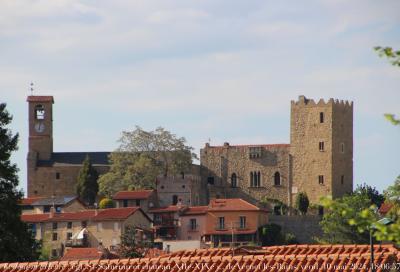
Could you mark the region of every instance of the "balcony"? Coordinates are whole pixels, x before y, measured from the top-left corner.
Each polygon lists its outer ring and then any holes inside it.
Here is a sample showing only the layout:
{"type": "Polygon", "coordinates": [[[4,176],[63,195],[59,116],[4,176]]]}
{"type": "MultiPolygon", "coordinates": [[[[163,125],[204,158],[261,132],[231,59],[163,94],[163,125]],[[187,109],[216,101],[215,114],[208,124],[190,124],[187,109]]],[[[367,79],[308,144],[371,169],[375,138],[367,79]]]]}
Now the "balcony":
{"type": "Polygon", "coordinates": [[[227,230],[244,230],[248,229],[247,225],[240,222],[230,222],[223,224],[217,223],[215,226],[215,230],[222,230],[220,231],[227,230]]]}
{"type": "Polygon", "coordinates": [[[177,219],[155,219],[153,223],[154,227],[178,227],[179,225],[179,220],[177,219]]]}
{"type": "Polygon", "coordinates": [[[68,240],[65,242],[65,246],[68,247],[89,247],[89,244],[87,239],[75,239],[71,240],[68,240]]]}

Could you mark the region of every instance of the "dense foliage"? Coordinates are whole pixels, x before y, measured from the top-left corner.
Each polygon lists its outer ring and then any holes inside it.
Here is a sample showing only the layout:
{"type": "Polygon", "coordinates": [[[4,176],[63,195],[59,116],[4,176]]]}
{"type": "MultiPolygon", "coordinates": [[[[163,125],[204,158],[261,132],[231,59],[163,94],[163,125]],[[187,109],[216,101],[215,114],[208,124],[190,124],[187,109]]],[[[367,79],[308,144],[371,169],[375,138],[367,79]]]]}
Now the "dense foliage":
{"type": "Polygon", "coordinates": [[[99,204],[99,208],[101,209],[114,208],[114,204],[113,200],[108,198],[105,198],[101,200],[99,204]]]}
{"type": "Polygon", "coordinates": [[[165,129],[160,127],[153,131],[146,131],[137,126],[134,131],[124,131],[119,141],[120,145],[118,149],[110,155],[111,167],[109,172],[101,176],[99,180],[99,188],[101,193],[106,196],[110,197],[118,191],[125,190],[130,190],[146,188],[155,188],[155,182],[158,175],[171,176],[176,175],[182,172],[186,172],[191,168],[192,160],[196,155],[192,152],[193,148],[187,145],[185,138],[180,138],[165,129]]]}
{"type": "Polygon", "coordinates": [[[76,192],[79,198],[89,205],[94,205],[98,191],[98,185],[97,181],[98,177],[97,171],[93,167],[90,161],[89,156],[86,156],[81,169],[78,174],[76,188],[76,192]]]}
{"type": "Polygon", "coordinates": [[[34,260],[38,257],[38,245],[35,241],[26,224],[22,222],[20,218],[21,214],[21,207],[18,205],[23,195],[17,188],[19,182],[17,174],[17,166],[10,161],[11,153],[17,150],[18,134],[13,135],[11,131],[6,127],[12,122],[12,117],[6,109],[6,104],[0,103],[0,219],[0,262],[18,262],[34,260]]]}
{"type": "Polygon", "coordinates": [[[300,192],[296,197],[296,203],[295,201],[296,207],[296,208],[300,213],[304,215],[307,213],[309,205],[310,204],[309,201],[307,194],[304,192],[300,192]]]}

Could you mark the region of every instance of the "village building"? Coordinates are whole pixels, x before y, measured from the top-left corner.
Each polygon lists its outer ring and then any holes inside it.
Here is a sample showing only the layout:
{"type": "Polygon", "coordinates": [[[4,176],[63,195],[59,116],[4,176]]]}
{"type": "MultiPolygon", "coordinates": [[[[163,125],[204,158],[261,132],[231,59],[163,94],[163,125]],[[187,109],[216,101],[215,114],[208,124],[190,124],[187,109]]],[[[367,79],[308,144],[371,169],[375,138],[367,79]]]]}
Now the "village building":
{"type": "Polygon", "coordinates": [[[57,197],[48,198],[46,197],[37,197],[25,198],[21,200],[20,205],[22,209],[22,214],[31,214],[50,213],[52,207],[57,213],[64,212],[74,212],[79,211],[87,209],[86,208],[85,204],[80,201],[76,196],[59,196],[57,197]]]}
{"type": "Polygon", "coordinates": [[[43,240],[43,247],[49,250],[52,258],[57,258],[63,256],[66,248],[83,247],[96,247],[103,246],[108,249],[115,250],[121,241],[120,239],[127,226],[131,226],[135,227],[139,236],[138,239],[151,239],[152,232],[151,227],[152,220],[138,207],[129,207],[127,208],[115,208],[100,210],[88,210],[76,212],[70,212],[56,213],[53,211],[46,214],[26,214],[21,216],[22,221],[28,223],[33,234],[36,240],[43,240]]]}
{"type": "Polygon", "coordinates": [[[120,191],[116,193],[113,197],[115,203],[117,208],[128,207],[140,207],[147,215],[149,212],[149,210],[155,207],[158,207],[158,196],[156,190],[136,190],[134,191],[120,191]]]}

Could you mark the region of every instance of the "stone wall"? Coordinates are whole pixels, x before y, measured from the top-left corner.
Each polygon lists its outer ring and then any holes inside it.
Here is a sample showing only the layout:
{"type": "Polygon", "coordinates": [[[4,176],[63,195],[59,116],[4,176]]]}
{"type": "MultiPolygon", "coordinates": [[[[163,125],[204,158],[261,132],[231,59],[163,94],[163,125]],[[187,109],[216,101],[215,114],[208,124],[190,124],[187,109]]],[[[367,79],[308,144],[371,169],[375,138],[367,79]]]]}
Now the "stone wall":
{"type": "Polygon", "coordinates": [[[290,172],[290,166],[289,145],[284,144],[280,145],[276,145],[232,146],[225,142],[224,146],[211,146],[207,145],[200,151],[201,156],[202,178],[203,183],[208,185],[209,198],[241,198],[254,204],[258,204],[265,198],[270,198],[279,200],[289,205],[290,172]],[[260,173],[260,186],[251,186],[251,172],[260,173]],[[261,151],[258,157],[251,157],[250,153],[253,148],[259,148],[261,151]],[[280,185],[275,185],[274,180],[274,176],[277,171],[280,175],[280,185]],[[236,176],[236,186],[232,185],[233,176],[236,176]],[[210,184],[209,178],[214,178],[214,184],[210,184]]]}
{"type": "Polygon", "coordinates": [[[284,233],[290,233],[295,235],[298,242],[304,244],[317,243],[312,237],[320,237],[322,234],[322,230],[319,225],[320,219],[321,221],[321,216],[317,215],[307,215],[303,216],[297,215],[290,216],[284,215],[285,216],[280,216],[271,215],[269,218],[269,223],[277,224],[281,226],[284,233]]]}

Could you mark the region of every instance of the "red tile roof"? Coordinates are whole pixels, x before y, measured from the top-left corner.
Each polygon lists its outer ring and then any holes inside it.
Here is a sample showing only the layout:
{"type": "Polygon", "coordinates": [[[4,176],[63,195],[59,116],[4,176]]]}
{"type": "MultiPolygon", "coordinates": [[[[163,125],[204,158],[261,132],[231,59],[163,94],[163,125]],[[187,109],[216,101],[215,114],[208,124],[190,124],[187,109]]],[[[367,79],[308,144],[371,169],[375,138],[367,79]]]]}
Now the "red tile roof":
{"type": "Polygon", "coordinates": [[[384,203],[380,206],[379,211],[382,215],[384,215],[390,211],[390,210],[393,206],[393,204],[389,203],[384,203]]]}
{"type": "Polygon", "coordinates": [[[54,99],[53,96],[28,96],[27,98],[27,102],[50,102],[54,103],[54,99]]]}
{"type": "Polygon", "coordinates": [[[88,210],[76,212],[58,213],[54,213],[52,218],[50,214],[31,214],[21,215],[22,221],[30,223],[43,222],[53,222],[76,221],[88,220],[90,219],[95,221],[110,220],[122,220],[127,218],[138,210],[142,210],[138,207],[129,207],[125,208],[114,208],[101,210],[97,210],[97,215],[95,210],[88,210]]]}
{"type": "Polygon", "coordinates": [[[147,258],[153,258],[163,256],[169,254],[166,251],[158,249],[159,248],[151,248],[147,250],[144,257],[147,258]]]}
{"type": "Polygon", "coordinates": [[[38,200],[43,199],[45,198],[43,197],[28,197],[30,198],[25,198],[21,199],[20,204],[21,205],[30,205],[38,200]]]}
{"type": "MultiPolygon", "coordinates": [[[[36,271],[49,272],[55,271],[64,272],[86,271],[95,272],[100,272],[109,271],[118,272],[133,271],[137,272],[146,271],[174,271],[179,272],[184,271],[207,272],[227,271],[236,272],[254,271],[258,272],[265,271],[302,271],[306,272],[317,271],[341,272],[345,271],[354,272],[368,271],[370,267],[370,254],[368,251],[368,245],[361,246],[349,245],[344,253],[330,253],[330,249],[324,253],[308,254],[295,254],[296,250],[300,248],[310,248],[306,244],[289,248],[287,246],[277,247],[277,252],[287,252],[287,254],[275,254],[268,253],[268,248],[266,248],[266,254],[259,254],[255,251],[237,250],[234,257],[226,253],[231,253],[230,249],[213,249],[205,252],[213,252],[213,254],[202,255],[196,254],[203,251],[199,250],[191,251],[195,254],[172,254],[154,258],[141,258],[131,259],[95,261],[65,261],[57,262],[9,263],[0,264],[0,272],[32,272],[36,271]],[[354,248],[358,249],[358,247],[362,248],[352,253],[354,248]]],[[[378,271],[398,271],[397,266],[399,261],[398,250],[392,246],[376,246],[374,263],[378,267],[378,271]]],[[[323,246],[317,245],[315,249],[332,248],[336,247],[331,245],[323,246]]],[[[347,247],[339,244],[339,248],[345,248],[347,247]]]]}
{"type": "Polygon", "coordinates": [[[49,214],[22,214],[21,216],[21,220],[28,223],[37,223],[46,221],[49,217],[49,214]]]}
{"type": "Polygon", "coordinates": [[[114,220],[125,219],[129,217],[129,216],[133,214],[141,208],[138,207],[129,207],[125,208],[116,208],[106,209],[99,211],[97,216],[94,217],[94,220],[100,221],[103,220],[114,220]]]}
{"type": "Polygon", "coordinates": [[[208,206],[208,211],[260,211],[261,209],[254,205],[253,205],[246,201],[242,199],[238,198],[233,198],[235,199],[213,199],[211,200],[209,205],[208,206]]]}
{"type": "Polygon", "coordinates": [[[156,213],[177,212],[186,208],[185,206],[172,205],[165,207],[155,208],[149,209],[149,213],[156,213]]]}
{"type": "Polygon", "coordinates": [[[191,206],[184,210],[184,212],[180,215],[182,216],[195,215],[206,214],[207,210],[208,210],[208,206],[191,206]]]}
{"type": "Polygon", "coordinates": [[[69,248],[71,249],[67,249],[65,254],[64,255],[61,259],[61,261],[83,260],[100,260],[103,256],[103,252],[100,250],[96,248],[69,248]]]}
{"type": "Polygon", "coordinates": [[[145,199],[149,198],[154,191],[155,190],[139,190],[135,191],[121,191],[116,193],[113,197],[114,200],[134,199],[145,199]]]}

